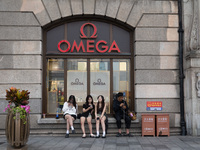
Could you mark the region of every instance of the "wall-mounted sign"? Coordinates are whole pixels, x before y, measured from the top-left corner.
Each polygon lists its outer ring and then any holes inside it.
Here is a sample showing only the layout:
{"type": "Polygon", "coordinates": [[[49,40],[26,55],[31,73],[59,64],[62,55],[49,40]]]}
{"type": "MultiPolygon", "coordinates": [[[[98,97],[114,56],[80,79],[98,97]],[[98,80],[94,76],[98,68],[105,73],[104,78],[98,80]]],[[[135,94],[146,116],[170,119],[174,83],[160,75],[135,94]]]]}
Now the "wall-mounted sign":
{"type": "Polygon", "coordinates": [[[97,78],[97,82],[93,82],[93,85],[106,85],[106,83],[101,81],[100,77],[98,80],[97,78]]]}
{"type": "Polygon", "coordinates": [[[147,101],[146,104],[146,110],[149,111],[149,110],[152,111],[161,111],[162,109],[162,101],[147,101]]]}
{"type": "Polygon", "coordinates": [[[96,51],[99,53],[110,53],[114,51],[115,52],[119,53],[121,52],[115,40],[112,41],[111,45],[107,44],[107,41],[103,40],[95,41],[94,39],[98,38],[97,37],[97,27],[92,23],[85,23],[81,26],[80,31],[80,37],[82,40],[80,40],[80,43],[77,43],[75,39],[73,43],[71,43],[67,40],[61,40],[58,44],[58,50],[63,53],[71,52],[72,53],[76,51],[77,52],[89,53],[93,53],[96,51]],[[89,25],[93,28],[93,32],[91,36],[86,36],[86,34],[84,32],[84,28],[89,25]],[[64,43],[66,48],[64,49],[61,48],[61,44],[62,46],[64,43]],[[82,39],[86,39],[86,41],[82,41],[84,40],[82,39]],[[86,42],[86,44],[83,43],[86,42]]]}
{"type": "Polygon", "coordinates": [[[76,77],[75,82],[71,82],[71,85],[84,85],[83,82],[80,82],[78,77],[77,79],[76,77]]]}

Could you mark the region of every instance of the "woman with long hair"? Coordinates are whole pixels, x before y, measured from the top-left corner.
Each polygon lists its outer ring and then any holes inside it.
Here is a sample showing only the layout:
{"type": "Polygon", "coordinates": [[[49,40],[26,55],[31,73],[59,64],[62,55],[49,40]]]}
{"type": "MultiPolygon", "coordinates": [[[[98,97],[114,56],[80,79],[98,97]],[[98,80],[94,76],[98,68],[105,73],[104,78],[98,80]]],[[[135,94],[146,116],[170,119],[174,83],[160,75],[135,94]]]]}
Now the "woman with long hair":
{"type": "Polygon", "coordinates": [[[85,128],[84,123],[85,125],[85,121],[87,118],[87,122],[89,127],[90,134],[90,137],[95,137],[92,132],[92,125],[91,120],[92,122],[92,118],[91,114],[94,112],[94,108],[93,99],[91,95],[88,95],[86,98],[86,102],[87,103],[83,104],[83,111],[82,115],[80,119],[81,123],[81,127],[83,134],[82,138],[86,138],[85,128]]]}
{"type": "Polygon", "coordinates": [[[96,127],[96,131],[97,133],[96,138],[99,138],[100,137],[99,130],[99,125],[101,121],[101,124],[103,132],[102,138],[105,138],[106,136],[105,128],[106,112],[106,105],[104,97],[101,95],[100,94],[97,98],[98,101],[96,105],[95,106],[95,111],[96,127]]]}
{"type": "Polygon", "coordinates": [[[76,120],[77,112],[78,107],[76,103],[75,97],[74,95],[70,95],[68,101],[64,103],[63,110],[62,108],[63,113],[63,117],[66,121],[66,127],[67,129],[66,133],[65,138],[69,138],[69,129],[71,126],[72,134],[75,134],[75,130],[73,126],[73,121],[75,121],[76,120]]]}

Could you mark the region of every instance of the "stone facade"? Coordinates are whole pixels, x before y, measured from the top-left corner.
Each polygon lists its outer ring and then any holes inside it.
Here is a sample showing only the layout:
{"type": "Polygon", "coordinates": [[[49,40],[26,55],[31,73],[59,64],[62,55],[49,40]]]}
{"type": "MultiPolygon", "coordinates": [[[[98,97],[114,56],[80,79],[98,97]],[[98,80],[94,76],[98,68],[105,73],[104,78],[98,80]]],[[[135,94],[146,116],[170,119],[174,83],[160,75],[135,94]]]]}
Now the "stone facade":
{"type": "Polygon", "coordinates": [[[200,64],[199,66],[200,60],[200,54],[199,56],[200,50],[200,33],[199,35],[200,29],[200,2],[197,0],[192,0],[190,1],[184,0],[183,4],[184,8],[184,19],[185,37],[184,41],[185,45],[185,75],[186,75],[185,82],[185,113],[187,130],[188,134],[193,135],[200,135],[200,110],[199,112],[200,104],[200,98],[198,94],[199,90],[199,80],[200,64]]]}
{"type": "MultiPolygon", "coordinates": [[[[146,101],[155,100],[163,101],[163,109],[160,113],[170,113],[170,127],[180,127],[180,119],[179,86],[178,71],[179,67],[178,62],[178,0],[19,0],[0,0],[0,45],[0,103],[1,110],[6,106],[5,95],[5,90],[12,86],[22,89],[27,89],[31,92],[30,96],[31,114],[31,129],[41,128],[37,122],[41,117],[42,107],[42,85],[43,87],[42,76],[42,49],[43,37],[42,33],[44,25],[50,25],[55,21],[59,22],[64,18],[77,16],[92,15],[108,17],[127,24],[135,28],[134,38],[134,42],[135,93],[135,108],[139,115],[142,113],[149,113],[145,108],[146,101]]],[[[191,130],[199,130],[200,124],[195,119],[199,114],[198,110],[199,104],[196,88],[196,74],[200,72],[198,55],[199,45],[196,47],[196,38],[189,38],[194,35],[192,31],[196,31],[196,27],[195,20],[191,19],[193,15],[199,20],[199,16],[194,13],[192,8],[195,7],[195,12],[199,11],[199,0],[194,0],[190,1],[184,0],[185,42],[185,51],[189,52],[185,65],[186,78],[185,82],[186,100],[186,115],[187,125],[190,134],[197,135],[197,132],[191,130]],[[191,115],[196,112],[191,121],[191,115]],[[190,57],[192,54],[194,54],[194,58],[190,57]],[[193,25],[192,29],[188,28],[193,25]],[[195,50],[195,54],[191,52],[195,50]]],[[[4,121],[6,114],[1,111],[0,118],[4,121]]],[[[0,129],[4,131],[4,124],[0,123],[0,129]]],[[[200,37],[197,36],[197,44],[200,37]]],[[[199,32],[195,33],[195,35],[199,35],[199,32]]]]}

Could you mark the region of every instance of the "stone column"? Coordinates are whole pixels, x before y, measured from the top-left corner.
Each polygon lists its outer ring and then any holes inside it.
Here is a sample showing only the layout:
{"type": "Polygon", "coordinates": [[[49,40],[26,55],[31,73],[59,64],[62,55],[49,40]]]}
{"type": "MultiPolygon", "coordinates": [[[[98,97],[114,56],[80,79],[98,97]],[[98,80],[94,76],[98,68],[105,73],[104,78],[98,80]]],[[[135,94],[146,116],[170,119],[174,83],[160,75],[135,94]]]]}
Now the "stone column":
{"type": "Polygon", "coordinates": [[[184,32],[185,42],[184,48],[185,58],[185,67],[184,65],[186,78],[185,79],[185,112],[187,132],[190,135],[200,135],[200,33],[199,35],[200,27],[200,4],[199,0],[183,0],[184,16],[184,26],[185,34],[184,32]]]}

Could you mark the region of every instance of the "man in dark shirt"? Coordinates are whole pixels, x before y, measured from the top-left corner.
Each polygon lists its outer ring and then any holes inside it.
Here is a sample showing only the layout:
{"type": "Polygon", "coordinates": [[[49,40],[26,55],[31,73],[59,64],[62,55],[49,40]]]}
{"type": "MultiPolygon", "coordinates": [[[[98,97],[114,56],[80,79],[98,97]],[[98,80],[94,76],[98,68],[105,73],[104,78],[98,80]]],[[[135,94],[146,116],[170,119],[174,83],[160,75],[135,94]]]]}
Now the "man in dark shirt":
{"type": "Polygon", "coordinates": [[[125,116],[126,132],[126,136],[131,136],[129,132],[130,127],[131,123],[131,119],[129,117],[127,113],[128,109],[128,105],[127,105],[126,101],[123,100],[123,93],[119,92],[117,95],[117,98],[114,100],[113,109],[115,113],[116,123],[118,128],[118,132],[117,137],[118,137],[122,136],[121,131],[121,119],[124,119],[125,116]]]}

